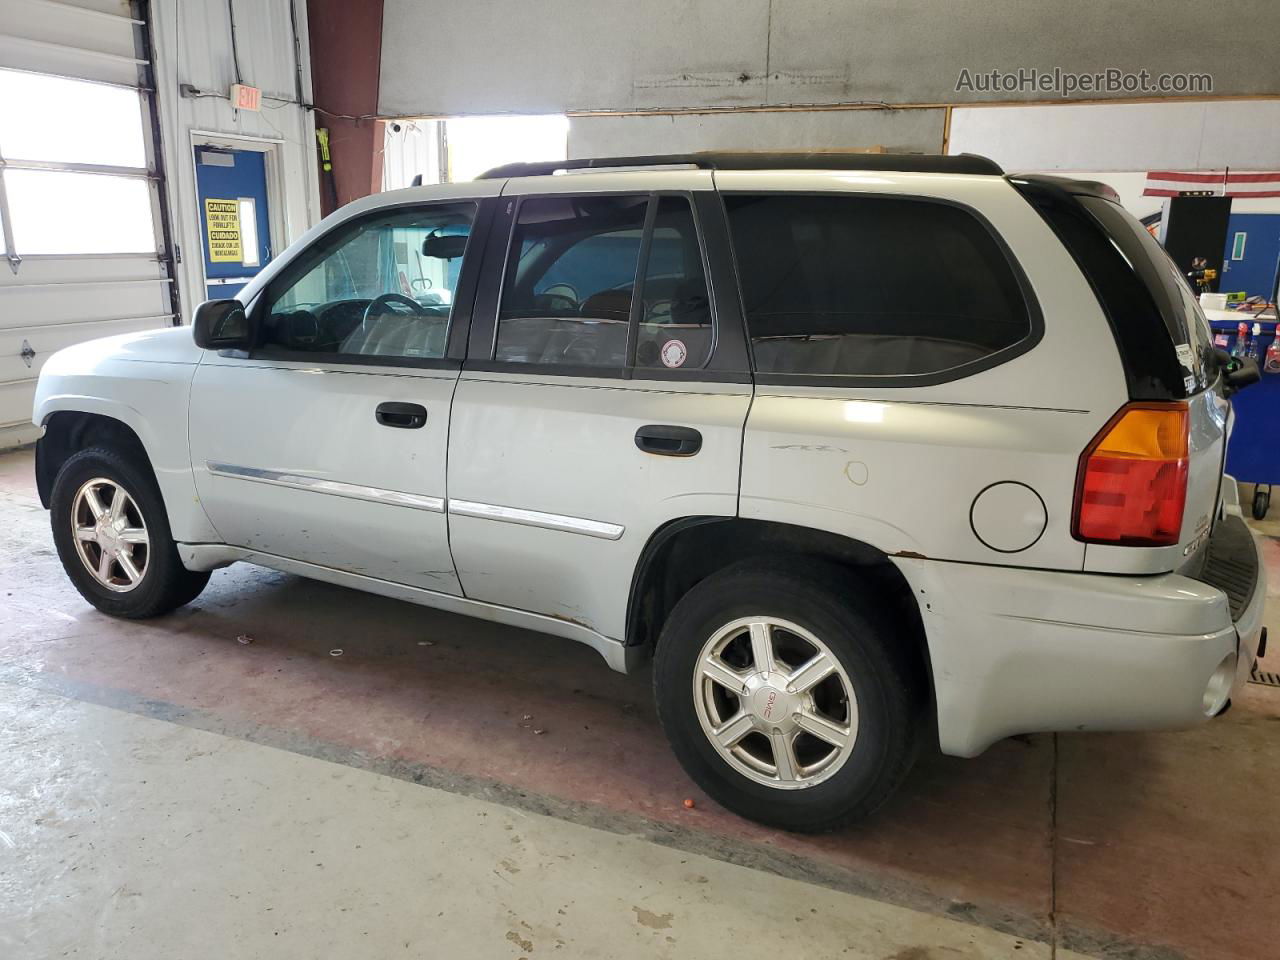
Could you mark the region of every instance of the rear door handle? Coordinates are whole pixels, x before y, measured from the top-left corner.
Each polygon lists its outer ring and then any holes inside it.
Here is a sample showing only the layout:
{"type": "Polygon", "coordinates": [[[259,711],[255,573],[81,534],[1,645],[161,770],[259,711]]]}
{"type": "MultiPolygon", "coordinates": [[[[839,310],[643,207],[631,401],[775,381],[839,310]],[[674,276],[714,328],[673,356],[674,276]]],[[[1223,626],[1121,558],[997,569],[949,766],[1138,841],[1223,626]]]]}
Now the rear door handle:
{"type": "Polygon", "coordinates": [[[378,423],[385,426],[409,429],[415,429],[423,427],[427,420],[427,411],[425,407],[419,404],[402,402],[383,402],[377,406],[375,414],[378,423]]]}
{"type": "Polygon", "coordinates": [[[688,457],[698,453],[702,444],[702,436],[698,430],[689,427],[670,425],[644,425],[637,430],[635,436],[635,445],[644,452],[667,456],[688,457]]]}

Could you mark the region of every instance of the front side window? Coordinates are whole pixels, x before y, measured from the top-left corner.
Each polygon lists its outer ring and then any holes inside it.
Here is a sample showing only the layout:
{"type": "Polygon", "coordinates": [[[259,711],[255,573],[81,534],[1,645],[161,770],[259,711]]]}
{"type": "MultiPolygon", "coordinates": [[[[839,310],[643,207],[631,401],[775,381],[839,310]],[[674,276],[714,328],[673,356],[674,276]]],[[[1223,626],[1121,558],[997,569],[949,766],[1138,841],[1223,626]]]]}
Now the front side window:
{"type": "Polygon", "coordinates": [[[474,202],[388,210],[340,229],[320,241],[270,290],[261,346],[264,355],[296,352],[410,359],[438,359],[444,356],[455,293],[475,213],[474,202]]]}
{"type": "Polygon", "coordinates": [[[520,204],[504,280],[495,345],[496,361],[620,368],[626,363],[627,335],[649,197],[605,195],[529,198],[520,204]]]}
{"type": "Polygon", "coordinates": [[[939,373],[977,361],[1016,344],[1032,332],[1027,306],[1010,263],[986,227],[964,209],[930,201],[861,195],[732,195],[725,198],[756,372],[807,375],[905,376],[939,373]]]}

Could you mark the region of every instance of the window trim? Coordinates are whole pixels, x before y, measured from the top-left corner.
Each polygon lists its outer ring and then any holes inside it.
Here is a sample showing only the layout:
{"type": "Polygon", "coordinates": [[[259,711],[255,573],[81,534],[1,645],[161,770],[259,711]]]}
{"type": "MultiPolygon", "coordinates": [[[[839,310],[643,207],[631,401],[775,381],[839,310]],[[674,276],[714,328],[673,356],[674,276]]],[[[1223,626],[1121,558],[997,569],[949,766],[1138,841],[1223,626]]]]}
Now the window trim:
{"type": "Polygon", "coordinates": [[[254,347],[246,354],[237,352],[246,359],[257,361],[304,362],[320,365],[365,366],[457,370],[461,367],[475,303],[488,231],[496,204],[502,198],[490,197],[458,197],[435,200],[419,200],[385,205],[339,222],[296,253],[257,295],[249,308],[258,334],[254,347]],[[444,356],[436,358],[386,356],[304,351],[273,350],[268,354],[262,352],[262,323],[270,304],[314,266],[302,271],[301,263],[308,252],[341,232],[346,232],[365,222],[403,211],[472,204],[475,210],[450,314],[444,356]]]}
{"type": "Polygon", "coordinates": [[[894,388],[931,386],[963,379],[1006,363],[1032,350],[1044,337],[1043,313],[1030,281],[1012,250],[1001,234],[984,214],[973,206],[950,198],[893,192],[874,192],[851,190],[743,190],[718,191],[726,222],[727,240],[732,260],[733,274],[742,311],[743,329],[754,381],[759,386],[874,387],[894,388]],[[739,263],[726,198],[737,196],[771,196],[828,198],[839,197],[876,200],[904,200],[951,207],[971,216],[991,237],[1013,274],[1023,299],[1030,327],[1026,335],[1016,342],[981,358],[939,371],[917,374],[812,374],[763,372],[757,369],[742,285],[739,263]]]}
{"type": "MultiPolygon", "coordinates": [[[[497,272],[496,294],[480,313],[463,370],[492,373],[526,373],[530,375],[600,379],[729,382],[750,382],[750,371],[725,371],[717,368],[715,361],[722,337],[722,316],[704,216],[696,197],[702,193],[714,198],[714,191],[621,189],[604,191],[560,192],[534,192],[501,196],[508,205],[505,227],[495,222],[494,233],[506,230],[499,263],[485,263],[486,280],[493,279],[493,271],[497,272]],[[623,364],[617,367],[570,364],[531,363],[495,359],[502,300],[506,285],[520,209],[528,200],[582,197],[622,196],[646,197],[646,211],[636,273],[636,284],[642,291],[658,204],[662,197],[680,197],[688,203],[693,222],[706,285],[712,329],[709,353],[700,366],[675,369],[634,366],[634,356],[638,341],[638,325],[642,299],[633,295],[628,325],[626,354],[623,364]]],[[[490,247],[487,254],[497,259],[497,251],[490,247]]]]}

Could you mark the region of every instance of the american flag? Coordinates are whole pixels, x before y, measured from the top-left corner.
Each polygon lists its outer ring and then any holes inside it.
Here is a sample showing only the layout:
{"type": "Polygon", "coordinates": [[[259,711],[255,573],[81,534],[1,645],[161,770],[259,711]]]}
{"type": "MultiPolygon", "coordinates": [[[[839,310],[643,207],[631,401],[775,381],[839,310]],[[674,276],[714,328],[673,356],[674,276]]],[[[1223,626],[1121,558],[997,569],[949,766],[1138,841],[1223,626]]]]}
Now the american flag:
{"type": "Polygon", "coordinates": [[[1233,171],[1232,170],[1187,172],[1155,171],[1147,173],[1144,196],[1174,197],[1188,195],[1243,198],[1250,197],[1280,197],[1280,172],[1233,171]]]}

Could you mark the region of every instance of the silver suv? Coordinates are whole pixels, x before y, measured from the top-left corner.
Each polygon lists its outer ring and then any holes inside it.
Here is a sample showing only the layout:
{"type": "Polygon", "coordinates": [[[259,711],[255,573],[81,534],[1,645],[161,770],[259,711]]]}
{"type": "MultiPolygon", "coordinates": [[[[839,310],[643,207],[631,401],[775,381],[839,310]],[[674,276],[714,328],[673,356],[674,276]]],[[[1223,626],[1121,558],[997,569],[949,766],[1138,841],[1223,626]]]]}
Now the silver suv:
{"type": "Polygon", "coordinates": [[[944,753],[973,757],[999,738],[1035,731],[1183,727],[1221,713],[1264,642],[1260,559],[1222,466],[1232,393],[1257,373],[1214,352],[1204,317],[1177,268],[1104,185],[1008,175],[978,156],[695,155],[509,166],[470,182],[384,193],[346,206],[309,232],[233,299],[201,305],[193,327],[99,340],[55,354],[41,373],[35,408],[38,483],[66,572],[89,603],[120,617],[156,616],[196,597],[213,569],[239,560],[585,642],[621,671],[650,656],[661,721],[686,771],[715,799],[745,816],[795,830],[829,830],[875,811],[907,774],[920,741],[936,737],[944,753]]]}

